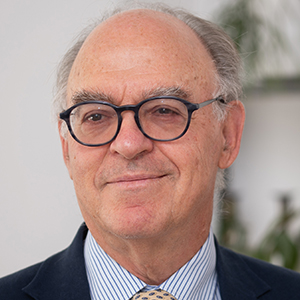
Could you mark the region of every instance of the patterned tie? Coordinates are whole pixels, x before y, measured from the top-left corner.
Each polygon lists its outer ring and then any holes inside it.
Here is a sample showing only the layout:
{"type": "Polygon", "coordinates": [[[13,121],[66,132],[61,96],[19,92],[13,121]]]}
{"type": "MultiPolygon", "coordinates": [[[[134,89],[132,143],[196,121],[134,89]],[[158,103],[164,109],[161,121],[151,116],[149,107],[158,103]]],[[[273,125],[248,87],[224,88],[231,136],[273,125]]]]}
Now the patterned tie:
{"type": "Polygon", "coordinates": [[[133,300],[156,300],[160,299],[171,300],[177,300],[176,298],[167,292],[160,289],[156,290],[154,290],[143,292],[139,292],[134,295],[132,299],[133,300]]]}

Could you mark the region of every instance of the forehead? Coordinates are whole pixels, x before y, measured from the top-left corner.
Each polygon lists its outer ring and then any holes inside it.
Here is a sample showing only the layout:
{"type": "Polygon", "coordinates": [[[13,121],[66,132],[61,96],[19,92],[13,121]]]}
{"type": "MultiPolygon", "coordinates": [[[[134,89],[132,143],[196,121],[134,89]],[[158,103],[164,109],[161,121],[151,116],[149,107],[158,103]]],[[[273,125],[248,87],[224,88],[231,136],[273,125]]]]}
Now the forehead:
{"type": "Polygon", "coordinates": [[[149,10],[134,10],[116,15],[101,24],[89,35],[78,54],[71,71],[68,84],[68,97],[81,90],[99,90],[108,94],[113,93],[124,93],[124,89],[134,93],[138,89],[151,89],[159,87],[179,86],[188,90],[199,89],[206,93],[211,91],[215,86],[214,80],[215,68],[213,61],[196,35],[186,24],[174,17],[163,13],[149,10]]]}

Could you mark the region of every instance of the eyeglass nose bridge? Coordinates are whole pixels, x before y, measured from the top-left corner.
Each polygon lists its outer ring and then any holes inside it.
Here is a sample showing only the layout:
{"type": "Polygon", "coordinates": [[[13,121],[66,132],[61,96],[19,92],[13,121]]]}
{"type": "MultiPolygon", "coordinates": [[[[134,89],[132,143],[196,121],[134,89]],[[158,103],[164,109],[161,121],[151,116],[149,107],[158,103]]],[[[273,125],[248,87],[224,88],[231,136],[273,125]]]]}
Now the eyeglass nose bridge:
{"type": "Polygon", "coordinates": [[[116,132],[114,136],[111,140],[112,141],[117,137],[121,128],[123,119],[122,113],[126,111],[130,111],[134,112],[134,119],[137,126],[141,133],[146,137],[152,139],[152,138],[145,133],[142,128],[140,124],[138,113],[142,103],[140,103],[136,105],[125,105],[118,107],[114,107],[118,117],[118,127],[116,132]]]}

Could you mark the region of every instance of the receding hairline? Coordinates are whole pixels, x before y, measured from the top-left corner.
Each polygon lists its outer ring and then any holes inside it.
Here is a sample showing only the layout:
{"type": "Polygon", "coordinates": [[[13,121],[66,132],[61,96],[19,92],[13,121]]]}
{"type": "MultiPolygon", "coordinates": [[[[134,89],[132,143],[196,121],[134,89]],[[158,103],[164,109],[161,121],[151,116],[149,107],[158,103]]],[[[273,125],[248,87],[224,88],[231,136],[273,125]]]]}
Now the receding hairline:
{"type": "MultiPolygon", "coordinates": [[[[93,49],[98,50],[99,45],[103,44],[103,50],[107,52],[106,41],[109,45],[111,40],[114,40],[113,35],[120,39],[121,36],[120,42],[117,46],[122,48],[126,42],[127,36],[129,39],[130,26],[134,27],[131,36],[144,46],[145,40],[140,40],[140,37],[148,39],[154,38],[160,39],[167,44],[176,45],[180,53],[178,57],[182,61],[189,60],[194,70],[200,69],[194,73],[199,73],[204,67],[210,70],[213,80],[211,81],[214,91],[217,84],[215,80],[215,75],[217,72],[216,67],[210,54],[207,50],[205,46],[194,31],[185,23],[176,17],[163,12],[159,12],[149,9],[135,9],[127,11],[121,12],[110,17],[96,26],[92,32],[87,37],[81,47],[74,61],[69,75],[68,86],[77,68],[81,69],[81,59],[84,60],[94,53],[89,52],[89,46],[91,43],[93,49]],[[157,30],[161,30],[166,34],[162,37],[157,34],[157,30]],[[148,27],[153,23],[153,28],[148,27]],[[139,31],[143,31],[142,36],[139,31]],[[87,52],[84,50],[88,48],[87,52]]],[[[68,93],[68,100],[73,94],[68,93]]],[[[165,58],[168,62],[168,57],[165,58]]],[[[175,48],[166,51],[175,49],[175,48]]]]}
{"type": "MultiPolygon", "coordinates": [[[[170,25],[170,27],[173,27],[175,23],[176,23],[186,30],[192,32],[197,38],[197,34],[183,21],[177,17],[166,12],[161,11],[157,11],[153,9],[149,8],[134,8],[128,10],[122,11],[112,15],[97,25],[94,29],[95,30],[99,27],[104,26],[108,23],[112,22],[116,22],[119,20],[123,20],[126,18],[132,22],[134,21],[134,16],[136,20],[137,19],[139,18],[145,20],[146,18],[160,20],[164,23],[170,25]]],[[[115,29],[118,30],[118,28],[115,29]]]]}
{"type": "MultiPolygon", "coordinates": [[[[202,48],[206,54],[212,62],[212,65],[215,69],[215,65],[213,61],[213,58],[207,49],[204,42],[202,41],[194,30],[183,21],[177,17],[168,13],[147,8],[138,8],[119,12],[109,17],[102,22],[97,25],[87,36],[80,49],[78,53],[79,54],[87,43],[99,33],[101,36],[101,32],[107,30],[111,33],[116,32],[119,36],[120,32],[124,31],[124,28],[116,26],[119,25],[124,24],[124,18],[132,26],[136,25],[137,20],[141,19],[141,22],[146,22],[147,25],[153,25],[153,28],[146,27],[147,33],[151,33],[152,29],[162,28],[166,29],[168,27],[170,34],[166,36],[166,39],[170,39],[176,34],[177,37],[181,36],[186,42],[185,47],[190,47],[193,45],[197,46],[193,49],[197,52],[198,47],[202,48]],[[161,22],[162,26],[158,26],[159,22],[161,22]],[[150,22],[153,20],[155,22],[150,22]]],[[[76,57],[74,61],[75,62],[77,57],[76,57]]],[[[141,26],[142,28],[146,26],[141,26]]],[[[127,29],[126,27],[127,31],[131,28],[127,29]]]]}

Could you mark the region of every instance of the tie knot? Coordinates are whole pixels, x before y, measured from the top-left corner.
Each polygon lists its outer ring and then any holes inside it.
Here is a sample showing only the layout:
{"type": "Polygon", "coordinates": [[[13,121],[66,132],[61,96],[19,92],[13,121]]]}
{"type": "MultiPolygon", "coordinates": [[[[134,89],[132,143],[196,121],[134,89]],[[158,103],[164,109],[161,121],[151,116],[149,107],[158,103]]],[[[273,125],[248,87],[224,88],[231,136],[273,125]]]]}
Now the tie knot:
{"type": "Polygon", "coordinates": [[[137,293],[133,296],[132,300],[156,300],[160,299],[169,300],[177,300],[176,298],[169,293],[160,289],[156,290],[154,290],[143,292],[139,292],[137,293]]]}

